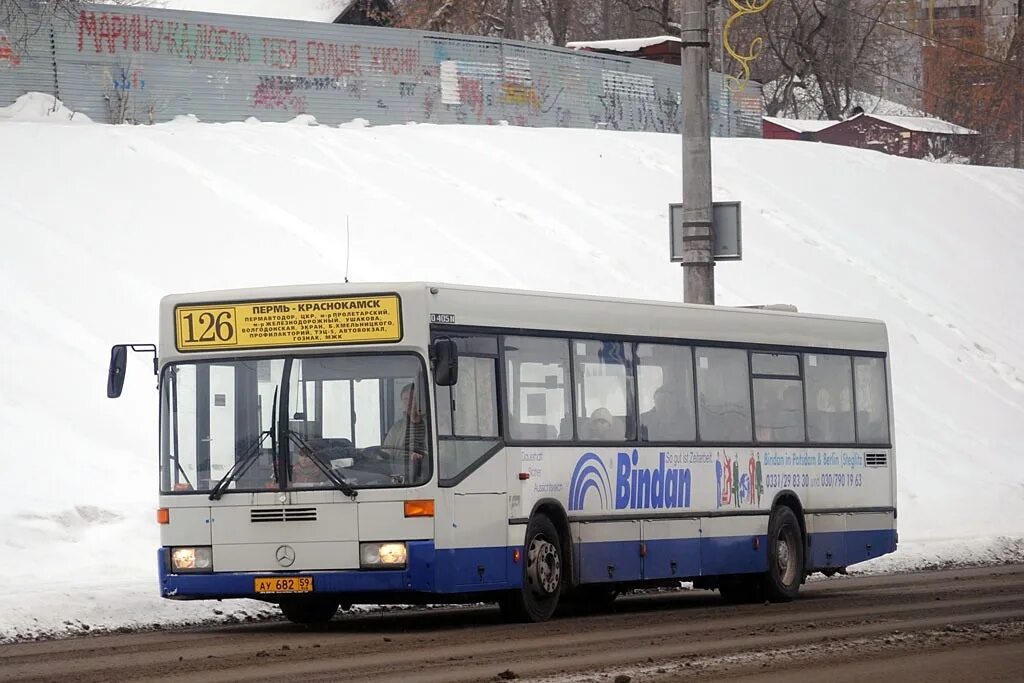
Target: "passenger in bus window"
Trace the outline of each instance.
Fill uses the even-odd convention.
[[[385,437],[382,445],[385,450],[394,457],[409,457],[413,467],[413,479],[418,481],[426,451],[426,424],[419,407],[417,394],[413,383],[408,383],[401,389],[400,396],[403,414],[391,427]]]
[[[329,480],[321,468],[316,465],[310,452],[304,445],[298,451],[292,464],[291,475],[291,482],[298,484],[318,484],[327,483]]]
[[[645,440],[654,441],[680,439],[684,437],[684,425],[681,419],[679,401],[675,393],[669,388],[662,386],[654,392],[654,408],[641,414],[641,429]]]
[[[623,436],[623,430],[618,428],[615,420],[608,409],[602,407],[594,410],[589,421],[589,434],[591,439],[599,441],[607,441],[622,440]]]

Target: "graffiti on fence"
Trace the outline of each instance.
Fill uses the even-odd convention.
[[[362,75],[362,68],[360,62],[361,45],[352,44],[348,45],[311,40],[306,43],[307,76],[328,76],[336,79],[350,75]]]
[[[680,113],[677,72],[668,66],[621,58],[581,57],[563,50],[493,39],[440,35],[410,31],[289,22],[152,9],[106,9],[86,5],[71,24],[53,23],[55,58],[69,83],[80,81],[93,87],[61,89],[77,100],[68,104],[102,121],[112,96],[121,93],[144,94],[151,117],[161,121],[186,112],[211,120],[241,120],[260,108],[269,120],[282,120],[297,113],[312,113],[326,124],[361,116],[375,123],[426,122],[488,124],[503,120],[521,126],[593,126],[625,130],[678,131]],[[759,131],[759,100],[723,103],[721,94],[714,90],[710,99],[714,129],[734,133]],[[27,60],[40,60],[38,89],[53,88],[51,55],[19,53],[0,30],[0,70],[25,67]]]
[[[0,68],[7,68],[11,69],[16,68],[21,64],[21,57],[11,44],[8,38],[4,33],[0,32]]]
[[[241,63],[251,61],[251,40],[248,33],[216,25],[159,19],[139,14],[122,14],[81,10],[79,15],[78,28],[78,51],[83,52],[90,48],[97,54],[142,53],[161,54],[192,62],[198,60]]]
[[[260,75],[258,84],[250,97],[253,108],[274,110],[278,109],[298,114],[305,113],[307,109],[307,101],[305,96],[296,94],[296,83],[288,77],[270,76]]]
[[[403,75],[414,75],[420,72],[419,48],[381,47],[369,47],[371,71],[380,74],[390,74],[394,76]]]
[[[120,91],[136,90],[136,91],[145,89],[146,82],[144,78],[142,69],[127,67],[121,67],[117,74],[112,76],[111,80],[115,90]]]
[[[264,65],[285,70],[294,70],[298,63],[298,40],[272,37],[262,37],[261,40],[263,56],[262,61]]]

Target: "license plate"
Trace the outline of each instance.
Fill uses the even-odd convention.
[[[290,577],[280,577],[256,578],[254,587],[255,593],[304,593],[313,591],[313,577],[292,576]]]

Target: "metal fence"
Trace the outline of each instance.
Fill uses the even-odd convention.
[[[521,126],[596,127],[622,130],[679,132],[680,69],[666,64],[513,41],[397,29],[363,27],[142,8],[118,8],[90,5],[76,17],[51,19],[25,41],[16,43],[0,26],[0,107],[31,90],[55,94],[70,108],[101,122],[155,123],[190,113],[207,122],[240,121],[252,116],[265,121],[284,121],[304,113],[331,124],[362,118],[375,125],[414,122],[492,124],[502,121]],[[761,99],[757,85],[740,94],[723,87],[720,74],[710,75],[712,134],[723,136],[760,136]]]

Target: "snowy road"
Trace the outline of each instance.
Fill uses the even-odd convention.
[[[790,604],[732,606],[723,604],[715,592],[689,591],[633,596],[617,601],[615,614],[564,617],[545,624],[505,625],[494,608],[470,608],[343,615],[324,630],[311,630],[279,622],[190,630],[98,636],[0,647],[0,681],[184,680],[189,681],[334,681],[626,681],[672,681],[713,676],[742,680],[757,673],[759,681],[859,681],[876,674],[903,681],[1024,680],[1024,565],[837,579],[806,584],[800,600]]]

